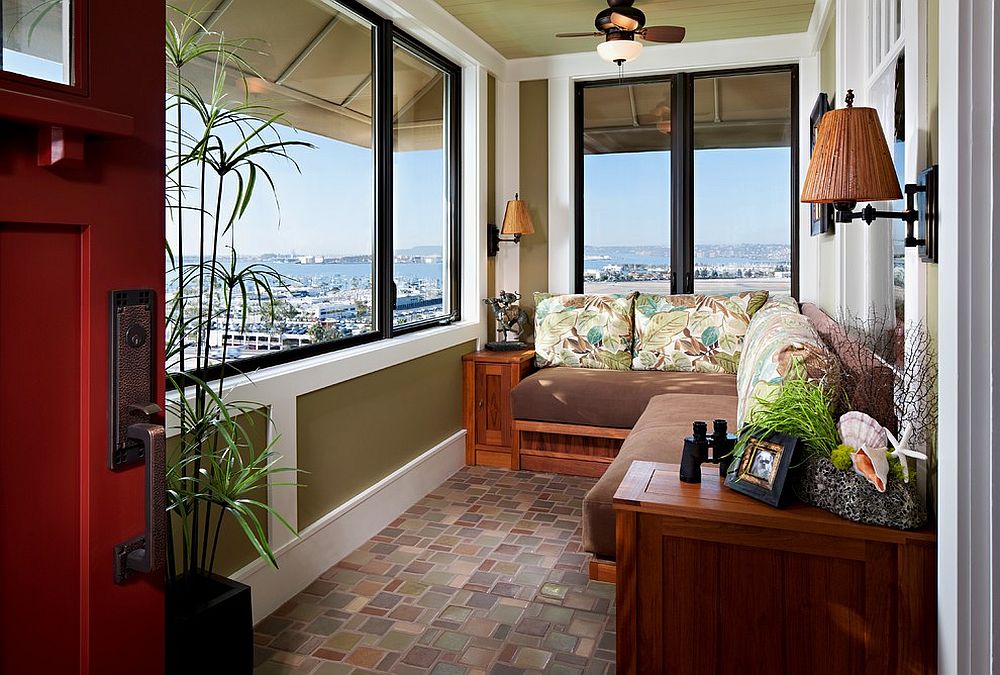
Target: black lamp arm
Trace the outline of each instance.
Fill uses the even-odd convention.
[[[914,237],[915,224],[919,218],[919,214],[915,204],[915,195],[928,191],[926,186],[918,184],[908,184],[905,186],[906,206],[905,211],[884,211],[878,210],[870,204],[860,211],[853,211],[857,204],[856,202],[838,202],[834,203],[835,211],[835,221],[842,223],[847,223],[860,219],[870,225],[876,220],[881,218],[902,220],[907,224],[905,242],[905,247],[914,247],[926,244],[925,239],[918,239]]]
[[[499,246],[500,242],[519,244],[522,234],[515,234],[508,238],[501,237],[499,225],[489,224],[488,229],[487,253],[489,257],[493,257],[497,255],[499,251]]]

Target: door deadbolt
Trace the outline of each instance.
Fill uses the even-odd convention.
[[[133,324],[127,329],[125,338],[128,345],[133,348],[137,348],[142,347],[145,343],[147,338],[147,334],[144,328],[138,324]]]

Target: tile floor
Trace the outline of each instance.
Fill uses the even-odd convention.
[[[581,503],[594,479],[466,467],[256,627],[256,674],[430,673],[434,675],[547,673],[597,675],[615,673],[614,585],[589,581],[587,570],[590,555],[581,551]]]

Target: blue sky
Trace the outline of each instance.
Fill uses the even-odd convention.
[[[695,152],[695,218],[696,244],[788,243],[790,228],[790,150],[786,148],[700,150]],[[606,155],[588,155],[585,160],[585,212],[586,244],[593,246],[621,246],[662,245],[668,244],[670,159],[669,151]]]
[[[318,147],[291,149],[302,173],[298,173],[288,161],[268,160],[276,186],[280,213],[263,180],[258,182],[256,198],[237,227],[237,249],[244,254],[277,253],[352,255],[372,252],[372,150],[304,132],[284,129],[284,138],[309,141]],[[751,149],[700,150],[695,153],[695,223],[697,244],[782,243],[789,242],[789,148],[761,148]],[[593,246],[668,245],[669,217],[669,152],[586,156],[585,173],[586,244]],[[397,153],[395,160],[395,249],[443,244],[444,218],[442,150]],[[168,238],[175,239],[174,228],[168,223]]]
[[[309,133],[282,128],[284,140],[300,140],[314,144],[317,148],[295,147],[290,150],[301,171],[285,160],[271,159],[265,161],[276,186],[277,201],[273,198],[266,182],[258,180],[254,200],[237,226],[237,250],[244,254],[278,253],[353,255],[372,253],[373,236],[373,171],[371,150]],[[395,159],[395,248],[399,250],[417,246],[442,245],[444,233],[443,170],[442,150],[397,153]],[[175,227],[168,221],[168,240],[176,240]],[[185,182],[190,184],[194,177],[185,175]]]

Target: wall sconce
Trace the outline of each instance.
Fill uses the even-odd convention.
[[[848,90],[845,108],[827,112],[820,122],[813,156],[808,169],[801,197],[801,202],[834,204],[836,222],[847,223],[860,218],[870,225],[877,218],[899,219],[906,223],[905,247],[918,247],[922,261],[937,262],[938,194],[937,166],[930,167],[921,173],[918,183],[905,185],[906,207],[902,212],[876,210],[870,203],[860,211],[854,210],[858,202],[891,201],[902,197],[894,164],[877,113],[873,108],[853,107],[854,90]]]
[[[531,217],[525,202],[520,199],[517,193],[514,200],[508,200],[502,225],[502,229],[493,224],[488,225],[487,255],[491,257],[497,256],[500,242],[519,244],[522,235],[534,234],[535,231]],[[500,235],[511,235],[511,239],[505,239]]]

